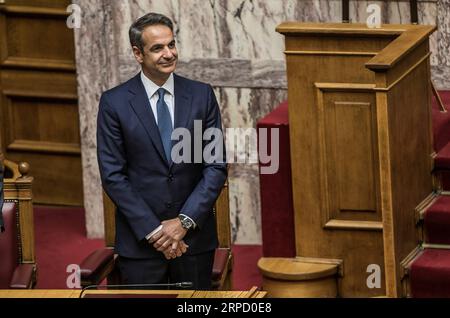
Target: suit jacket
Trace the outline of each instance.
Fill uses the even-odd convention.
[[[227,176],[225,157],[222,163],[182,163],[169,165],[164,155],[164,151],[156,121],[152,112],[149,100],[139,74],[128,81],[102,94],[100,101],[97,126],[97,142],[98,160],[103,187],[116,205],[116,236],[115,249],[119,255],[131,258],[145,258],[160,257],[161,253],[157,251],[144,238],[160,225],[161,221],[174,218],[180,213],[187,215],[198,224],[195,230],[190,229],[184,239],[189,246],[187,254],[197,254],[215,249],[218,244],[215,217],[213,213],[213,206],[223,186]],[[210,85],[190,80],[174,74],[175,113],[174,118],[174,128],[185,127],[194,135],[194,120],[202,120],[203,131],[210,127],[221,129],[221,120],[219,108],[213,91]]]

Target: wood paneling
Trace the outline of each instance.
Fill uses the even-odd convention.
[[[343,87],[340,92],[319,92],[318,104],[319,135],[322,140],[320,141],[323,164],[321,171],[325,174],[321,176],[322,184],[323,201],[327,203],[325,209],[326,223],[333,220],[382,221],[377,204],[377,194],[378,182],[376,166],[376,126],[374,110],[375,101],[373,93],[354,93],[350,95]]]
[[[9,97],[7,104],[8,121],[10,124],[10,130],[11,140],[8,141],[8,146],[21,140],[40,142],[49,142],[65,144],[74,144],[80,147],[80,140],[77,122],[78,116],[76,100],[71,102],[29,97],[25,98],[19,97]]]
[[[59,9],[66,8],[66,6],[70,4],[71,0],[56,0],[58,1],[52,0],[7,0],[4,2],[7,2],[8,6],[19,6],[23,7],[44,8],[52,8]]]
[[[1,45],[0,58],[0,145],[6,156],[17,162],[25,161],[31,164],[31,174],[35,177],[33,193],[35,203],[74,205],[81,206],[83,202],[81,170],[81,155],[75,67],[73,30],[66,26],[67,13],[66,8],[71,1],[15,1],[11,0],[0,6],[0,41]]]
[[[423,60],[419,65],[390,90],[387,96],[388,108],[388,121],[390,142],[391,162],[392,204],[393,210],[394,236],[390,242],[395,248],[395,264],[399,264],[413,249],[420,242],[415,225],[415,208],[432,192],[432,179],[430,175],[430,158],[433,152],[432,145],[432,135],[429,128],[431,113],[431,98],[430,94],[431,90],[427,80],[430,76],[428,68],[428,60]],[[395,281],[400,287],[401,268],[397,265]]]
[[[29,59],[58,60],[69,62],[73,62],[74,42],[70,39],[71,29],[66,27],[66,17],[58,18],[43,18],[38,15],[32,16],[25,16],[18,14],[8,14],[6,21],[6,31],[7,51],[7,57],[25,58]],[[61,45],[62,42],[66,45]]]
[[[362,54],[368,54],[375,55],[396,37],[391,35],[367,38],[368,37],[359,37],[347,38],[345,42],[336,37],[332,37],[324,38],[320,43],[316,41],[316,36],[310,35],[304,35],[297,41],[292,38],[286,38],[286,45],[290,51],[306,51],[319,52],[322,54],[327,53],[338,52],[341,54],[355,53]]]
[[[8,151],[8,157],[12,160],[16,162],[24,160],[30,164],[30,175],[34,176],[33,191],[33,203],[39,198],[39,203],[74,205],[79,205],[83,198],[82,193],[82,180],[80,176],[80,161],[79,156],[53,155],[44,154],[37,152]]]
[[[295,213],[296,245],[298,256],[318,258],[322,257],[342,259],[344,263],[344,277],[340,282],[340,296],[348,297],[384,295],[384,283],[381,289],[369,289],[366,285],[366,268],[371,264],[378,264],[384,270],[382,234],[376,217],[368,219],[356,213],[344,219],[342,214],[325,205],[331,201],[336,201],[338,190],[335,183],[328,182],[327,178],[336,179],[336,173],[330,174],[337,168],[336,155],[328,159],[327,154],[332,152],[332,134],[329,127],[325,127],[326,112],[325,105],[335,107],[334,102],[342,102],[373,103],[375,75],[365,68],[364,64],[371,59],[372,55],[307,55],[287,54],[288,89],[291,148],[291,156],[293,176],[293,188]],[[323,106],[321,111],[320,95],[316,87],[322,91]],[[363,99],[353,97],[355,90]],[[345,129],[341,124],[332,130]],[[366,216],[377,214],[363,212]],[[361,94],[361,88],[369,92]],[[384,272],[380,278],[384,281]],[[342,172],[347,169],[342,165]],[[346,42],[344,36],[341,41]],[[332,110],[328,110],[328,117]],[[355,173],[356,180],[360,180]],[[334,51],[333,47],[328,51]],[[320,83],[332,83],[326,85]]]
[[[361,24],[331,24],[285,23],[276,29],[286,36],[286,50],[292,171],[297,255],[305,257],[341,259],[343,263],[343,275],[339,285],[339,295],[343,297],[382,296],[400,296],[400,262],[412,250],[418,239],[415,224],[415,209],[432,191],[430,168],[431,149],[428,50],[428,36],[435,28],[427,26],[386,25],[379,29],[370,29]],[[369,288],[366,283],[367,267],[373,263],[381,267],[382,288]]]

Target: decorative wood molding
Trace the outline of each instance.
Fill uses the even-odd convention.
[[[385,71],[392,68],[409,53],[425,41],[428,40],[429,35],[434,32],[437,28],[436,26],[426,25],[403,25],[403,31],[400,36],[399,36],[388,45],[373,58],[364,65],[369,69],[373,71]]]
[[[338,266],[338,275],[341,277],[345,276],[344,275],[344,263],[342,259],[338,259],[320,258],[306,257],[296,256],[295,259],[300,262],[310,263],[321,264],[327,264],[334,265]]]
[[[341,23],[319,23],[321,24],[313,23],[290,22],[286,22],[279,25],[276,29],[276,31],[285,35],[292,35],[301,34],[312,35],[325,34],[328,36],[339,36],[346,35],[357,36],[361,35],[368,36],[385,36],[390,37],[402,34],[405,30],[411,27],[407,25],[389,24],[384,25],[379,29],[369,29],[366,24],[360,23],[343,24]]]
[[[351,220],[339,219],[338,213],[332,210],[332,202],[330,202],[330,192],[327,168],[327,159],[325,155],[327,146],[326,145],[324,92],[364,92],[373,93],[374,84],[346,83],[320,83],[316,82],[314,85],[316,89],[316,100],[318,112],[318,124],[319,156],[319,163],[321,195],[322,224],[324,229],[335,230],[358,230],[381,231],[383,228],[381,221]],[[353,105],[371,107],[371,103],[365,102],[358,102],[354,101],[349,103],[345,102],[336,102],[339,104],[348,104],[350,108]],[[377,213],[377,209],[364,212]],[[375,202],[379,199],[376,194]],[[371,125],[373,126],[373,119],[371,119]],[[377,208],[379,204],[375,203]]]
[[[330,219],[329,212],[331,208],[330,205],[328,182],[327,166],[326,149],[326,133],[324,124],[325,120],[324,92],[317,87],[318,83],[313,83],[316,87],[316,99],[317,107],[318,127],[319,155],[319,180],[321,199],[319,204],[320,204],[322,220],[322,224],[326,224]]]
[[[19,218],[17,219],[20,225],[21,258],[21,263],[35,263],[34,242],[33,212],[32,197],[32,191],[33,177],[29,176],[28,177],[29,165],[25,163],[18,165],[5,159],[5,167],[13,171],[13,178],[4,179],[4,185],[5,201],[12,201],[16,203],[19,213]]]
[[[417,246],[400,262],[400,266],[402,270],[400,278],[402,287],[402,296],[405,297],[411,297],[410,278],[409,273],[410,275],[410,267],[413,261],[421,254],[423,250],[420,245],[418,246]]]
[[[401,267],[403,268],[403,275],[406,275],[409,273],[410,266],[413,260],[417,257],[419,253],[423,251],[423,248],[419,245],[418,244],[400,263]],[[402,276],[402,277],[403,278],[405,276]]]
[[[317,82],[313,84],[315,85],[314,86],[322,91],[356,91],[369,92],[374,91],[375,87],[376,87],[375,84],[350,83],[331,83]]]
[[[422,246],[423,249],[443,249],[450,250],[450,245],[446,244],[439,244],[423,243]]]
[[[70,60],[43,59],[38,58],[18,57],[14,57],[10,56],[5,59],[1,64],[2,67],[7,68],[35,69],[38,70],[48,70],[65,71],[76,72],[76,66],[74,62]]]
[[[383,239],[385,266],[385,271],[386,295],[389,297],[398,297],[398,287],[396,281],[396,275],[397,271],[394,228],[394,215],[391,179],[391,163],[390,144],[387,94],[384,92],[376,92],[377,124],[379,164],[381,204],[381,208],[383,220]]]
[[[376,231],[383,231],[383,226],[382,222],[372,221],[362,221],[344,220],[340,220],[332,219],[324,225],[324,229],[337,230],[353,230]]]
[[[413,71],[426,60],[428,59],[431,54],[431,52],[429,52],[417,62],[412,66],[397,79],[387,87],[377,87],[373,89],[376,91],[389,91],[407,76]]]
[[[43,141],[19,140],[15,140],[7,146],[7,149],[11,151],[24,151],[28,152],[49,153],[56,154],[77,155],[81,155],[81,148],[80,144],[63,143]]]
[[[301,51],[287,50],[283,52],[287,55],[324,55],[337,56],[341,55],[350,56],[374,56],[378,53],[376,52],[365,52],[339,51]]]
[[[65,18],[69,16],[71,12],[68,12],[64,9],[44,7],[21,6],[8,5],[4,3],[0,7],[0,11],[1,11],[7,14],[13,15],[36,16],[36,15],[41,16],[47,16]]]
[[[21,98],[35,98],[55,100],[63,100],[72,101],[76,102],[78,100],[78,96],[75,94],[69,94],[57,92],[28,91],[16,90],[4,90],[2,94],[10,98],[18,97]]]
[[[437,192],[433,192],[428,195],[415,209],[415,218],[416,224],[423,220],[424,214],[426,211],[436,200],[439,196],[441,194]]]

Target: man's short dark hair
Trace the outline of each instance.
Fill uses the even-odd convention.
[[[142,31],[147,27],[153,25],[163,25],[168,27],[173,33],[173,22],[167,16],[160,14],[151,12],[141,17],[134,22],[131,26],[129,30],[129,36],[130,42],[132,47],[135,46],[139,48],[143,53],[144,44],[142,40]]]

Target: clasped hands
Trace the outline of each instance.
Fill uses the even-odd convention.
[[[163,253],[166,259],[173,259],[179,257],[187,251],[188,245],[182,240],[188,231],[181,226],[181,221],[177,218],[166,220],[161,222],[162,228],[149,239],[149,243],[153,245],[157,250]]]

